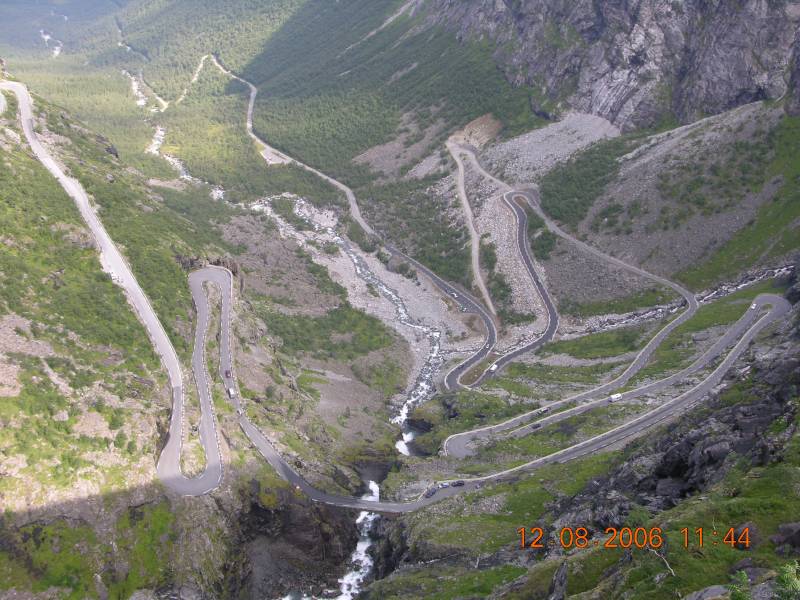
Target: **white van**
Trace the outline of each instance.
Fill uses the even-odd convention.
[[[610,396],[609,399],[610,402],[615,402],[622,398],[622,394],[620,393],[615,393]]]

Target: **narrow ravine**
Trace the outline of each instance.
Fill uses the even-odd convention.
[[[367,284],[372,286],[395,307],[397,321],[408,328],[421,332],[427,337],[430,348],[417,376],[396,416],[391,421],[401,427],[402,437],[395,445],[400,454],[408,456],[413,453],[411,445],[415,434],[407,425],[408,416],[413,408],[432,397],[436,391],[434,379],[444,363],[444,356],[441,349],[441,331],[418,322],[410,314],[404,302],[398,293],[377,276],[364,259],[348,240],[339,235],[332,227],[323,226],[312,219],[309,205],[302,198],[295,201],[295,213],[312,227],[315,233],[324,234],[332,240],[351,261],[356,275]],[[251,207],[257,210],[264,210],[264,204],[257,203]],[[281,219],[273,211],[269,212],[274,218]],[[290,227],[284,222],[284,227]]]
[[[339,579],[340,593],[336,600],[353,600],[359,593],[364,582],[371,573],[373,566],[373,560],[368,551],[374,542],[370,535],[375,522],[380,518],[378,514],[362,510],[356,521],[360,536],[356,547],[351,556],[351,562],[354,568]],[[361,498],[376,502],[380,500],[380,487],[373,481],[368,481],[368,487],[370,491]]]

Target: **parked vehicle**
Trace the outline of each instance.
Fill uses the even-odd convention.
[[[233,399],[235,395],[235,391],[233,387],[229,387],[227,390],[228,395],[230,399]]]
[[[454,487],[460,487],[464,486],[465,482],[462,480],[459,480],[452,482],[451,486]]]
[[[224,376],[227,378],[231,378],[231,371],[229,370],[225,370],[224,372]]]
[[[450,483],[446,482],[442,482],[437,486],[441,489],[450,487]]]
[[[437,490],[436,488],[429,488],[431,489],[426,490],[424,494],[423,495],[425,498],[429,498],[435,495]]]

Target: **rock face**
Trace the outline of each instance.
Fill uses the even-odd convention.
[[[789,89],[787,93],[786,110],[788,114],[796,116],[800,115],[800,28],[795,36],[794,49],[791,64],[791,74],[790,78]]]
[[[544,95],[534,101],[534,109],[545,117],[564,99],[573,108],[604,117],[625,129],[652,125],[670,114],[685,122],[756,100],[780,98],[787,90],[787,74],[800,20],[800,2],[686,0],[679,2],[660,0],[433,0],[429,5],[431,20],[456,31],[460,38],[473,39],[488,37],[498,43],[495,57],[511,82],[539,87]]]
[[[348,559],[358,539],[358,531],[355,522],[356,512],[313,503],[305,498],[295,496],[291,490],[262,490],[256,480],[251,483],[249,508],[241,515],[239,522],[240,539],[238,556],[232,561],[224,597],[255,598],[275,597],[300,590],[315,596],[337,584],[337,578],[346,568]]]

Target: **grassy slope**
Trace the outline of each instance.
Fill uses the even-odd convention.
[[[735,277],[744,267],[782,256],[800,247],[800,233],[798,223],[800,216],[800,117],[784,117],[778,127],[769,134],[767,141],[773,157],[766,169],[767,179],[777,176],[782,178],[783,184],[773,200],[760,208],[754,220],[748,223],[712,256],[696,267],[679,274],[680,280],[695,289],[703,288],[722,279]]]
[[[765,467],[751,467],[745,462],[738,463],[723,479],[700,497],[691,497],[674,508],[653,517],[636,505],[625,523],[632,526],[663,527],[667,541],[666,556],[677,576],[656,580],[655,575],[666,571],[662,559],[645,551],[634,550],[630,556],[621,550],[591,548],[570,553],[566,557],[569,566],[567,594],[571,595],[593,590],[611,597],[652,598],[674,598],[713,584],[728,583],[731,565],[748,555],[759,566],[774,568],[786,560],[776,555],[768,538],[780,523],[792,521],[800,509],[796,495],[792,491],[799,484],[800,440],[796,435],[789,440],[784,460]],[[518,527],[542,526],[547,530],[555,524],[552,508],[559,502],[586,490],[592,479],[602,477],[628,460],[643,442],[637,442],[620,452],[599,454],[572,462],[567,469],[560,465],[549,465],[538,470],[535,477],[524,477],[515,483],[490,486],[461,498],[449,499],[406,518],[410,546],[447,556],[454,554],[476,556],[519,547]],[[729,528],[745,521],[753,521],[761,535],[759,545],[748,553],[720,544],[686,550],[682,545],[681,527]],[[372,597],[390,594],[394,598],[411,598],[421,584],[431,597],[448,597],[448,583],[434,581],[437,567],[419,567],[399,571],[371,587]],[[507,597],[531,600],[546,598],[552,577],[563,557],[545,561],[540,558],[533,561],[524,586]],[[721,405],[748,404],[754,393],[746,383],[736,385],[723,392]],[[493,580],[491,569],[470,570],[472,577]],[[776,421],[771,430],[773,434],[786,430],[793,424]],[[705,420],[707,409],[700,409],[694,418]],[[559,523],[564,526],[578,527],[581,523]]]
[[[800,503],[792,490],[799,484],[798,471],[800,464],[800,439],[796,435],[789,440],[784,460],[762,468],[750,468],[744,463],[737,466],[701,497],[693,497],[652,519],[646,517],[637,519],[637,524],[647,527],[660,526],[666,533],[667,547],[666,556],[676,575],[656,582],[655,575],[664,571],[664,562],[658,557],[646,551],[633,551],[630,562],[625,560],[622,553],[603,549],[578,552],[569,559],[568,593],[573,594],[603,586],[605,593],[613,597],[627,593],[634,598],[673,598],[715,584],[726,584],[729,580],[731,566],[743,558],[745,553],[722,544],[684,549],[681,528],[718,527],[724,531],[745,521],[754,522],[761,536],[760,543],[746,555],[761,567],[774,568],[786,561],[775,554],[773,544],[767,540],[782,522],[791,521],[800,509]],[[553,561],[539,564],[530,571],[528,585],[512,598],[532,600],[546,597],[541,583],[549,581],[556,565]],[[733,387],[722,395],[723,402],[747,404],[752,392]],[[616,564],[617,570],[616,581],[602,579],[604,572]],[[776,427],[786,428],[788,424],[777,422]]]
[[[684,220],[696,212],[705,213],[720,211],[739,202],[747,191],[757,191],[775,177],[780,177],[783,184],[773,200],[760,208],[755,218],[747,223],[720,248],[696,266],[676,274],[676,278],[693,289],[703,289],[723,280],[733,279],[750,266],[776,259],[800,247],[797,219],[800,214],[800,141],[800,118],[784,116],[774,129],[756,142],[738,142],[720,150],[721,159],[706,171],[704,165],[699,171],[663,173],[659,190],[676,205],[665,206],[657,226],[666,229],[680,227]],[[547,173],[541,180],[542,207],[554,218],[572,227],[577,226],[619,171],[616,159],[632,149],[643,137],[637,135],[599,142]],[[625,211],[621,205],[612,202],[591,225],[592,230],[612,228],[619,234],[625,233],[635,219],[638,206],[634,203]],[[566,312],[593,314],[598,310],[612,310],[642,306],[646,300],[656,302],[660,299],[645,293],[641,298],[634,297],[608,306],[567,306]]]
[[[100,215],[110,235],[124,251],[140,283],[149,297],[178,350],[188,353],[190,340],[185,331],[181,335],[177,330],[189,323],[193,309],[187,281],[187,275],[178,262],[180,256],[202,256],[207,253],[218,254],[233,249],[223,242],[213,223],[223,223],[236,211],[209,199],[205,189],[192,187],[183,192],[158,188],[157,196],[145,184],[142,177],[121,168],[121,164],[112,157],[90,132],[63,116],[57,109],[38,99],[36,107],[46,109],[48,128],[72,141],[63,148],[68,167],[99,206]]]
[[[84,481],[97,483],[103,491],[119,491],[126,486],[126,475],[136,474],[154,451],[155,439],[140,447],[132,439],[126,443],[125,431],[133,432],[132,424],[151,420],[154,389],[131,380],[133,375],[162,381],[160,365],[143,330],[121,292],[101,270],[95,250],[78,242],[83,223],[72,201],[45,170],[20,147],[9,152],[0,148],[0,185],[4,201],[0,207],[0,225],[5,243],[0,245],[0,314],[14,313],[32,321],[30,334],[17,334],[50,344],[58,355],[42,360],[19,352],[9,358],[20,368],[21,394],[3,399],[0,411],[0,457],[24,457],[25,465],[18,473],[0,478],[0,496],[11,500],[31,492],[35,481],[58,494]],[[69,588],[64,597],[83,598],[96,595],[93,573],[113,550],[100,542],[90,524],[59,519],[18,529],[10,527],[15,515],[10,512],[0,519],[0,591],[13,587],[41,592],[53,586]],[[122,597],[136,587],[156,587],[165,580],[167,565],[151,557],[169,552],[172,517],[166,503],[136,508],[136,519],[126,513],[116,522],[115,549],[125,554],[131,568],[124,574],[105,569],[103,578],[113,597]],[[77,434],[75,427],[88,411],[100,412],[115,435],[114,439]],[[99,393],[111,393],[123,398],[138,398],[137,409],[87,402]],[[51,382],[50,369],[82,396],[67,395]],[[98,468],[95,464],[111,452],[117,464],[109,468]],[[67,420],[53,419],[62,410]]]
[[[391,136],[403,112],[416,110],[424,126],[438,118],[444,119],[449,127],[461,125],[487,112],[493,112],[513,131],[530,126],[534,121],[527,102],[529,92],[526,88],[512,89],[495,67],[488,47],[476,44],[459,44],[450,33],[437,29],[414,30],[423,20],[403,17],[377,35],[350,49],[390,13],[385,5],[364,0],[354,2],[304,6],[270,39],[263,52],[247,69],[246,76],[256,82],[262,91],[256,114],[256,128],[275,145],[355,185],[365,179],[364,168],[357,168],[349,162],[352,157]],[[401,77],[391,78],[416,63],[416,67]]]
[[[180,157],[194,176],[224,186],[229,201],[253,200],[266,194],[277,195],[288,190],[303,196],[319,205],[342,203],[339,193],[316,176],[294,166],[279,166],[268,168],[256,147],[246,135],[246,114],[249,96],[249,88],[220,72],[210,61],[206,61],[205,67],[183,102],[170,108],[158,121],[166,126],[167,132],[163,152]]]

